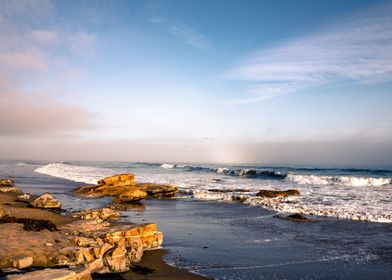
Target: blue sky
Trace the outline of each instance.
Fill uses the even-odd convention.
[[[172,161],[203,161],[210,162],[321,165],[391,166],[392,112],[389,108],[392,100],[392,1],[121,1],[10,1],[0,0],[0,75],[0,107],[5,116],[0,121],[0,139],[3,158],[29,158]]]

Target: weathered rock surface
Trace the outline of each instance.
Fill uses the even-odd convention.
[[[112,196],[117,203],[126,202],[137,202],[147,197],[162,198],[169,198],[174,196],[178,191],[178,187],[171,185],[163,184],[141,183],[136,183],[134,174],[121,174],[105,178],[99,181],[98,180],[98,185],[92,186],[83,186],[76,189],[75,192],[80,195],[87,198],[97,198],[107,196]]]
[[[39,233],[23,230],[22,225],[17,223],[0,224],[0,268],[19,268],[29,266],[44,266],[48,267],[57,265],[82,266],[90,273],[125,272],[134,263],[140,261],[143,251],[157,248],[162,244],[163,234],[158,231],[155,224],[136,225],[132,224],[110,223],[97,218],[88,220],[79,220],[59,226],[57,231],[43,230]],[[70,277],[65,279],[78,279],[73,273]],[[19,278],[23,279],[35,279],[33,278]],[[53,275],[51,270],[48,275]],[[68,277],[66,273],[64,277]]]
[[[55,209],[60,209],[62,204],[49,193],[46,193],[40,196],[30,203],[31,206],[36,208]]]
[[[91,219],[95,219],[110,220],[108,219],[114,220],[119,219],[121,215],[120,212],[113,209],[107,208],[103,208],[101,209],[84,210],[82,211],[74,212],[70,215],[73,217],[85,220]]]
[[[300,194],[300,192],[298,190],[294,189],[291,189],[282,191],[270,190],[260,190],[256,195],[256,196],[263,197],[272,198],[280,196],[286,197],[289,196],[299,196]]]

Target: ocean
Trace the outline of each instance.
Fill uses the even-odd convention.
[[[78,185],[91,184],[104,177],[121,173],[135,173],[137,181],[173,184],[180,187],[178,198],[169,200],[146,200],[123,213],[125,220],[135,222],[155,222],[165,235],[164,248],[168,250],[166,260],[172,265],[218,279],[392,279],[392,170],[299,168],[290,167],[213,165],[193,164],[112,162],[79,162],[1,161],[0,166],[0,177],[12,177],[23,191],[33,193],[52,192],[62,203],[67,212],[88,208],[104,207],[110,202],[110,198],[84,200],[73,196],[72,189]],[[298,189],[302,196],[276,199],[261,198],[254,195],[261,189]],[[302,213],[317,221],[313,223],[297,223],[275,218],[276,214],[285,216],[289,213]]]

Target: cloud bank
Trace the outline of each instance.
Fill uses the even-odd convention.
[[[249,96],[227,101],[229,103],[236,104],[256,102],[261,101],[308,88],[321,86],[336,85],[344,83],[367,84],[378,84],[392,81],[392,5],[389,4],[366,13],[358,15],[342,22],[337,23],[323,31],[284,43],[276,47],[259,51],[232,69],[228,71],[227,75],[230,79],[246,81],[250,83]]]

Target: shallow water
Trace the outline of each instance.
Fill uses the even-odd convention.
[[[135,222],[155,222],[165,235],[164,246],[169,252],[166,258],[168,262],[176,266],[219,279],[392,279],[392,223],[375,223],[320,217],[311,217],[320,221],[312,223],[297,223],[275,218],[275,211],[239,203],[224,201],[200,201],[188,196],[183,198],[171,200],[147,200],[143,202],[145,208],[140,207],[136,210],[125,211],[123,219]],[[18,162],[0,163],[0,177],[14,176],[18,186],[25,192],[39,193],[49,191],[62,201],[64,207],[70,211],[85,208],[104,207],[111,199],[85,200],[73,198],[71,191],[78,183],[38,173],[33,171],[46,163],[35,166],[31,165],[18,165]],[[151,175],[162,178],[159,172],[171,178],[176,173],[166,173],[165,169],[158,167]],[[229,177],[224,180],[251,180],[256,183],[256,179]],[[145,177],[147,173],[139,172]],[[122,166],[116,170],[124,170]],[[196,180],[194,174],[191,180]],[[201,181],[208,179],[201,177]],[[215,182],[216,185],[224,182]]]

